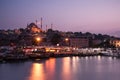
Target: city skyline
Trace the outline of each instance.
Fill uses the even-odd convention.
[[[117,31],[119,31],[120,27],[120,15],[119,17],[120,11],[120,1],[118,0],[95,0],[18,0],[0,0],[0,6],[1,13],[0,17],[1,17],[0,25],[0,29],[8,29],[25,28],[29,23],[34,22],[37,20],[40,21],[41,17],[43,18],[43,24],[44,30],[46,25],[50,28],[51,24],[53,24],[53,28],[57,30],[64,31],[72,31],[74,32],[79,31],[86,32],[99,33],[103,33],[108,34],[113,33]],[[41,26],[39,25],[38,25],[39,27]]]

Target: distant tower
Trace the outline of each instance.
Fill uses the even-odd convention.
[[[47,24],[46,26],[46,33],[47,31]]]
[[[53,24],[51,24],[51,29],[53,29]]]
[[[36,22],[36,26],[38,21],[36,20],[35,24]]]
[[[43,25],[42,20],[42,16],[41,19],[40,24],[41,22],[40,26],[41,24],[41,30],[42,28],[42,23]]]

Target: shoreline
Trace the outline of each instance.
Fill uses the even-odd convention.
[[[55,58],[68,57],[76,57],[76,56],[80,57],[84,57],[97,56],[101,56],[110,57],[114,57],[119,58],[120,56],[116,57],[117,56],[109,56],[101,54],[52,54],[48,56],[44,55],[45,56],[30,56],[16,57],[0,57],[0,63],[5,62],[20,62],[32,60],[37,60],[38,59],[42,60],[51,58]]]

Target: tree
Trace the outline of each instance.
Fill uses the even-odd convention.
[[[62,36],[60,35],[61,34],[55,33],[52,38],[51,41],[52,44],[55,45],[59,43],[62,39]]]

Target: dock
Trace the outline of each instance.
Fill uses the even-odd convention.
[[[117,57],[119,58],[120,56],[120,51],[118,50],[106,49],[106,50],[102,48],[80,48],[82,49],[74,48],[68,48],[70,47],[64,48],[47,48],[49,47],[43,49],[42,47],[42,50],[38,48],[39,49],[32,49],[32,52],[28,52],[23,54],[17,54],[17,56],[14,52],[14,54],[9,53],[4,55],[0,55],[0,62],[5,61],[9,61],[7,62],[12,61],[24,61],[28,60],[43,59],[48,59],[52,57],[56,58],[59,57],[70,57],[77,56],[81,57],[90,56],[98,56],[98,55],[102,56]]]

